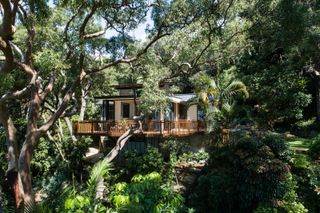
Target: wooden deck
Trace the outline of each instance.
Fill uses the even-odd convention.
[[[150,120],[143,123],[143,131],[142,135],[148,137],[182,137],[192,135],[201,132],[205,131],[205,124],[204,122],[184,120],[172,121],[160,121]],[[79,135],[96,135],[103,136],[118,137],[120,136],[131,127],[138,125],[135,121],[131,120],[123,120],[121,121],[78,121],[73,123],[74,134]]]

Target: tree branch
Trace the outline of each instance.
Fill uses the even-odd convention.
[[[28,94],[29,91],[31,87],[31,85],[28,85],[28,86],[22,89],[23,90],[18,90],[14,92],[9,92],[1,96],[0,101],[0,103],[4,103],[6,101],[10,99],[18,99],[23,97],[27,94]]]
[[[80,12],[82,8],[83,8],[86,3],[86,1],[84,1],[76,10],[76,11],[71,17],[68,21],[64,30],[64,41],[67,45],[68,49],[69,49],[66,55],[66,61],[71,55],[72,51],[72,47],[69,41],[68,34],[69,28],[71,23],[76,17]]]
[[[55,75],[54,77],[53,75],[50,80],[50,81],[41,95],[41,97],[40,97],[42,101],[50,94],[53,89],[56,79]]]
[[[141,133],[143,131],[142,128],[142,121],[144,118],[144,116],[142,114],[141,116],[137,116],[135,120],[139,125],[130,128],[122,135],[118,138],[116,145],[104,158],[103,160],[107,162],[111,162],[119,153],[126,143],[133,135]]]
[[[14,63],[21,68],[24,72],[30,76],[34,76],[35,74],[35,72],[30,66],[23,63],[17,62]]]
[[[146,47],[139,52],[138,51],[137,55],[131,58],[125,58],[119,59],[113,62],[111,62],[103,66],[89,70],[88,71],[87,73],[88,75],[96,73],[108,68],[122,63],[129,64],[135,61],[140,58],[143,54],[145,54],[148,50],[154,43],[160,39],[165,36],[169,35],[171,34],[167,33],[161,34],[161,29],[160,29],[157,34],[146,46]]]
[[[95,12],[97,8],[95,5],[91,8],[91,9],[90,13],[88,13],[83,22],[81,26],[80,27],[79,32],[80,46],[82,41],[83,42],[85,38],[85,29],[90,19],[91,19]]]
[[[99,37],[105,34],[106,30],[107,29],[102,30],[97,32],[84,35],[84,39],[90,39]]]
[[[13,19],[13,15],[10,1],[8,0],[0,0],[0,2],[4,11],[2,22],[2,25],[0,29],[0,35],[3,39],[8,40],[12,40],[12,37],[15,31],[15,27],[12,25]]]
[[[4,64],[1,68],[0,70],[0,74],[5,73],[9,73],[14,67],[14,58],[12,48],[11,48],[9,40],[3,40],[0,36],[0,49],[4,54],[5,59]]]

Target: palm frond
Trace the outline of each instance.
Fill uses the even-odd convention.
[[[53,211],[53,210],[49,208],[48,204],[45,202],[36,203],[32,202],[24,202],[22,206],[21,204],[21,208],[23,208],[23,211],[21,212],[28,213],[52,213]]]
[[[112,169],[111,164],[112,163],[103,160],[97,163],[96,163],[92,170],[90,174],[90,176],[87,182],[88,190],[90,193],[91,194],[101,192],[103,192],[104,188],[104,178],[109,172]]]
[[[236,95],[241,95],[245,98],[248,98],[249,96],[249,94],[247,90],[246,85],[242,82],[238,80],[234,80],[236,81],[232,81],[227,87],[226,86],[225,93],[228,93],[233,96]]]
[[[224,103],[221,108],[221,110],[227,113],[230,113],[232,110],[232,105],[228,103]]]
[[[222,91],[221,96],[224,100],[224,102],[232,102],[235,97],[239,95],[240,96],[242,96],[242,98],[248,98],[249,96],[249,94],[245,85],[243,82],[236,80],[232,82]]]

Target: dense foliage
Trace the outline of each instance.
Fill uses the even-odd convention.
[[[301,212],[305,212],[303,205],[297,200],[297,196],[295,191],[296,185],[290,173],[290,168],[288,160],[288,148],[280,138],[273,136],[268,136],[262,139],[251,137],[245,137],[233,144],[232,145],[214,149],[210,154],[208,173],[200,178],[195,192],[190,199],[192,205],[202,212],[212,211],[217,212],[249,212],[261,206],[268,206],[271,208],[283,209],[289,212],[288,208],[293,209],[300,208]]]
[[[115,187],[115,191],[111,195],[111,199],[113,204],[118,212],[177,212],[183,209],[183,200],[182,196],[177,193],[173,192],[169,185],[163,185],[160,173],[154,172],[144,176],[142,175],[137,175],[133,177],[131,183],[117,183]]]
[[[316,0],[205,0],[192,1],[178,0],[168,1],[164,0],[104,1],[96,0],[16,1],[2,0],[0,4],[0,144],[0,212],[15,211],[16,205],[24,204],[32,210],[35,193],[40,204],[33,209],[48,212],[172,212],[187,211],[187,206],[194,207],[188,211],[212,212],[320,212],[320,136],[313,138],[311,144],[297,150],[289,149],[283,137],[272,135],[261,137],[267,131],[291,131],[308,137],[318,135],[320,116],[320,65],[319,60],[320,44],[320,2]],[[207,124],[208,140],[194,138],[177,140],[173,139],[162,142],[160,148],[149,146],[144,153],[133,152],[123,153],[112,171],[109,164],[103,161],[94,165],[84,160],[84,156],[90,146],[98,145],[97,138],[75,137],[72,133],[72,121],[100,118],[99,107],[94,97],[117,94],[113,85],[123,83],[143,84],[143,88],[138,91],[140,104],[133,114],[143,112],[147,116],[170,108],[168,96],[174,93],[196,93],[196,98],[189,104],[197,104]],[[193,182],[184,194],[178,190],[181,185],[177,169]],[[212,150],[195,151],[187,144],[193,139]],[[254,130],[256,134],[240,137],[231,135],[242,128]],[[145,36],[139,39],[134,36],[143,24]],[[223,139],[225,133],[230,133],[231,138]]]

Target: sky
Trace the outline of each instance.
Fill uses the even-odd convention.
[[[145,30],[149,24],[149,27],[152,27],[153,25],[153,21],[151,19],[151,11],[149,11],[146,17],[146,21],[145,22],[140,24],[136,29],[128,33],[136,39],[142,41],[144,41],[147,35],[145,31]],[[113,30],[108,30],[106,33],[106,37],[109,38],[117,35],[117,32]]]
[[[143,41],[145,40],[147,35],[145,31],[145,30],[149,24],[149,27],[153,27],[153,22],[151,19],[151,12],[150,10],[147,14],[145,22],[140,24],[136,29],[130,32],[129,31],[129,35],[133,36],[134,38],[138,40]],[[108,39],[109,38],[113,36],[116,36],[118,33],[114,30],[108,30],[105,35]],[[54,6],[53,1],[54,0],[49,0],[49,4],[52,8]]]

